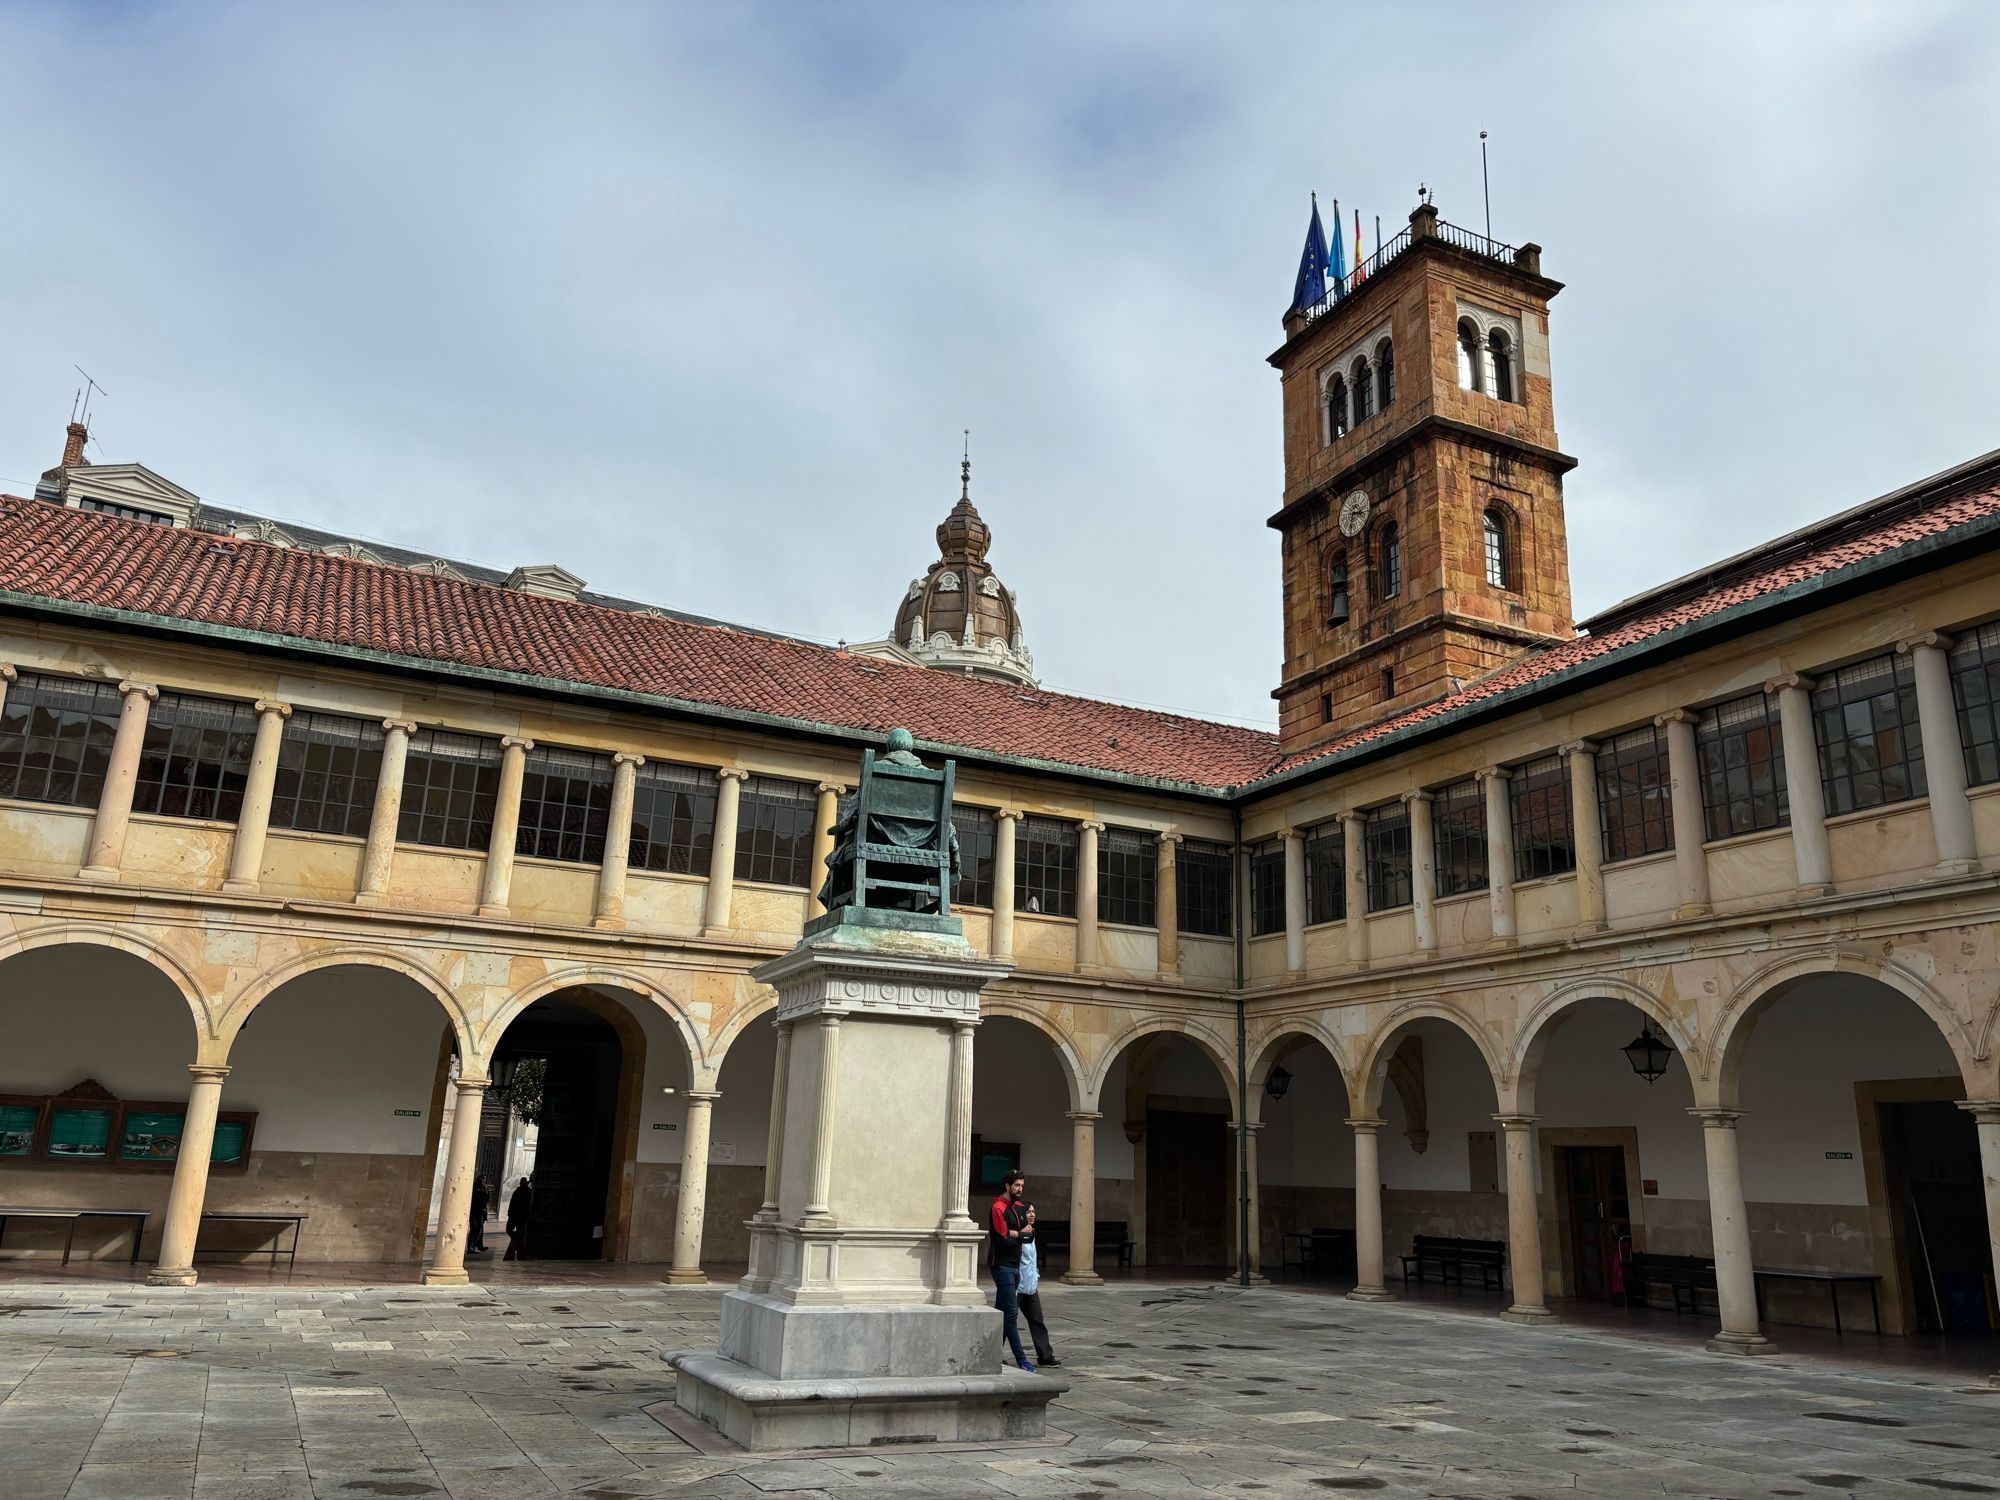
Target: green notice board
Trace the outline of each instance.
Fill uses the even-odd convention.
[[[46,1155],[55,1159],[103,1160],[109,1156],[109,1140],[113,1111],[103,1107],[57,1107],[53,1113]]]
[[[32,1154],[35,1133],[40,1120],[41,1109],[33,1105],[0,1105],[0,1157],[24,1157]]]
[[[135,1162],[170,1162],[177,1156],[184,1123],[184,1111],[132,1111],[126,1113],[120,1149],[120,1160]]]
[[[241,1162],[245,1154],[244,1149],[247,1136],[247,1124],[242,1121],[220,1121],[216,1124],[211,1153],[211,1163],[231,1164]]]

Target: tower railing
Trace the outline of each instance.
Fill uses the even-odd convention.
[[[1308,324],[1327,314],[1405,251],[1419,238],[1413,226],[1404,229],[1363,260],[1345,278],[1334,278],[1325,297],[1298,312]],[[1433,220],[1434,230],[1421,238],[1435,238],[1453,246],[1490,259],[1515,265],[1518,255],[1516,247],[1443,221]]]

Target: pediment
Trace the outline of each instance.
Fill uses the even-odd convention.
[[[158,512],[172,517],[178,525],[189,525],[200,502],[198,496],[140,464],[105,464],[73,467],[63,471],[63,503],[74,506],[84,499]]]

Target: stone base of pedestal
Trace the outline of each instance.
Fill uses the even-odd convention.
[[[1006,1368],[994,1374],[926,1377],[890,1376],[780,1380],[717,1353],[683,1353],[663,1355],[677,1375],[676,1404],[751,1453],[947,1442],[989,1442],[1043,1439],[1048,1404],[1069,1388],[1065,1381]]]
[[[1723,1331],[1713,1336],[1705,1345],[1707,1351],[1719,1354],[1754,1357],[1775,1355],[1780,1352],[1777,1345],[1760,1334],[1738,1333]]]
[[[798,1306],[771,1295],[730,1291],[723,1300],[719,1354],[770,1379],[784,1381],[888,1377],[958,1377],[990,1374],[1001,1367],[1002,1318],[998,1311],[986,1305],[955,1307],[918,1304],[877,1306]]]
[[[198,1284],[198,1273],[193,1268],[175,1269],[155,1269],[147,1274],[146,1285],[160,1287],[191,1287]]]

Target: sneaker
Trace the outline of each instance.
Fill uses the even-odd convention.
[[[1020,1367],[1024,1372],[1032,1374],[1036,1372],[1037,1367],[1033,1362],[1023,1361]]]
[[[1040,1366],[1047,1367],[1059,1367],[1063,1364],[1060,1359],[1053,1356],[1049,1356],[1039,1360]]]

